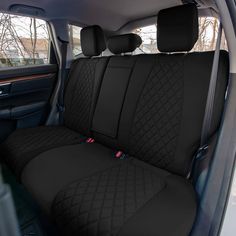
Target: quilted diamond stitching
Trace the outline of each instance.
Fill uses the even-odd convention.
[[[29,160],[43,152],[56,147],[67,145],[80,143],[85,138],[77,133],[67,128],[63,127],[46,127],[42,126],[42,127],[31,128],[27,129],[20,129],[16,131],[10,136],[8,138],[2,146],[3,151],[6,161],[16,174],[19,175],[23,167],[27,164]]]
[[[64,231],[65,235],[116,235],[124,223],[141,207],[156,194],[162,190],[165,184],[158,176],[142,167],[131,164],[124,163],[110,169],[97,173],[80,181],[73,183],[58,194],[53,205],[53,214],[59,227]]]
[[[162,168],[168,169],[169,164],[174,160],[177,143],[180,130],[183,102],[184,87],[183,74],[183,60],[177,58],[170,61],[162,60],[160,56],[158,60],[153,68],[141,95],[135,114],[134,121],[130,137],[130,153],[136,157]]]
[[[96,60],[84,60],[82,66],[78,67],[78,76],[72,78],[67,88],[65,104],[66,108],[65,115],[65,123],[68,127],[84,134],[87,134],[90,124],[90,114],[92,106],[92,103],[95,75],[96,66],[98,61]]]

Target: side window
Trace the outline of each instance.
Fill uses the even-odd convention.
[[[211,51],[215,49],[217,39],[218,35],[219,20],[217,18],[213,17],[199,17],[199,36],[198,40],[195,45],[192,51]],[[223,32],[221,43],[221,49],[228,50],[227,43],[225,36],[225,35]]]
[[[215,49],[216,42],[217,40],[219,23],[218,19],[213,17],[199,17],[199,38],[194,47],[191,51],[210,51]],[[137,54],[142,53],[155,53],[159,52],[156,46],[156,38],[157,30],[158,30],[156,25],[149,25],[151,26],[142,27],[136,29],[132,32],[138,34],[142,38],[143,42],[139,49],[137,49],[135,53]],[[225,35],[223,34],[221,46],[221,49],[228,50],[227,47],[227,43],[225,37]]]
[[[49,63],[49,48],[50,42],[48,30],[46,22],[42,20],[34,18],[15,15],[8,14],[4,13],[0,13],[0,68],[8,67],[12,67],[45,64]]]
[[[156,38],[157,32],[157,26],[155,25],[149,25],[151,26],[147,26],[135,29],[133,32],[133,33],[137,34],[141,37],[143,42],[139,48],[135,51],[135,54],[146,53],[158,53]]]
[[[73,56],[75,57],[82,53],[80,38],[80,32],[82,28],[74,25],[68,25],[69,29],[69,34],[70,42],[72,49]]]

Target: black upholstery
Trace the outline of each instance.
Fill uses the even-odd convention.
[[[98,133],[103,134],[109,137],[113,138],[117,138],[118,126],[119,122],[125,95],[126,93],[133,68],[137,58],[131,56],[119,57],[118,56],[110,59],[105,72],[100,92],[97,103],[96,109],[94,114],[93,121],[92,130]]]
[[[66,235],[137,235],[145,235],[144,232],[149,226],[150,235],[156,235],[161,232],[167,235],[173,235],[177,232],[181,235],[188,235],[195,216],[196,206],[195,194],[191,185],[184,179],[152,166],[131,157],[125,160],[121,160],[113,158],[114,151],[99,144],[84,144],[64,147],[51,150],[42,154],[30,162],[26,167],[22,175],[22,181],[40,205],[47,213],[52,215],[60,229]],[[138,222],[140,224],[136,230],[133,226]],[[170,223],[173,228],[167,229]],[[118,234],[119,231],[123,233]]]
[[[194,192],[190,184],[178,177],[149,166],[134,160],[119,162],[115,166],[93,174],[69,185],[60,191],[54,202],[52,210],[54,218],[61,231],[66,235],[150,235],[187,235],[191,229],[192,224],[196,209]],[[187,223],[187,227],[182,225],[182,219],[186,219]],[[165,215],[165,209],[169,210]],[[173,225],[170,229],[169,225]]]
[[[67,85],[65,89],[65,102],[64,123],[64,127],[44,127],[29,129],[21,129],[12,133],[2,145],[3,154],[2,156],[9,165],[15,174],[19,177],[26,164],[33,158],[39,154],[52,148],[72,144],[77,144],[85,140],[85,136],[90,136],[90,128],[96,101],[101,82],[108,60],[105,56],[104,58],[81,58],[74,61],[70,71]],[[82,31],[81,35],[85,35],[86,39],[88,36],[87,31],[99,32],[96,34],[91,34],[91,37],[98,37],[98,39],[90,39],[90,41],[101,41],[100,37],[102,33],[100,27],[92,26]],[[103,47],[98,50],[103,50]]]
[[[205,53],[175,54],[142,55],[136,64],[136,67],[130,81],[129,87],[121,116],[119,137],[121,144],[121,149],[127,153],[151,164],[177,174],[185,176],[189,170],[190,164],[195,151],[199,145],[201,130],[211,72],[211,67],[213,60],[214,52],[203,52]],[[225,91],[227,86],[228,66],[228,53],[221,50],[216,94],[214,111],[214,118],[212,122],[212,135],[218,128],[224,102]]]
[[[86,27],[81,30],[81,41],[82,51],[84,55],[89,57],[93,56],[97,56],[101,54],[106,48],[106,44],[105,39],[103,32],[103,31],[100,26],[94,25],[96,26],[90,26]]]
[[[194,188],[190,182],[185,177],[189,170],[193,156],[199,146],[202,125],[210,78],[214,52],[202,53],[174,53],[150,55],[126,56],[113,56],[109,58],[90,58],[80,59],[73,64],[65,96],[65,126],[80,137],[85,136],[95,138],[95,143],[84,142],[78,145],[69,142],[60,146],[54,145],[30,160],[23,170],[21,176],[22,182],[45,212],[50,215],[63,235],[109,236],[114,235],[126,236],[131,235],[145,235],[186,236],[190,233],[196,214],[197,206]],[[196,37],[191,34],[197,29],[196,8],[192,5],[185,5],[160,12],[159,19],[162,29],[159,33],[160,48],[164,51],[183,51],[190,50]],[[214,135],[219,126],[223,108],[229,68],[228,52],[220,51],[219,67],[211,134]],[[170,35],[171,24],[176,25],[174,19],[183,15],[189,22],[176,19],[181,36],[176,36],[175,29]],[[114,52],[120,54],[124,49],[124,42],[116,44]],[[167,37],[176,38],[177,42],[168,41]],[[123,154],[121,158],[117,158],[117,152]],[[69,135],[74,142],[74,136]],[[14,162],[8,162],[11,167]],[[183,37],[183,42],[178,41]]]
[[[53,148],[71,144],[78,144],[85,140],[85,137],[78,133],[63,126],[59,127],[47,127],[43,126],[41,127],[25,129],[20,129],[16,131],[11,135],[8,138],[2,146],[1,150],[6,162],[11,168],[14,173],[19,177],[22,170],[31,159],[36,156],[45,151],[49,150]]]
[[[142,40],[140,36],[130,33],[132,34],[126,34],[122,35],[114,36],[108,39],[108,44],[107,46],[110,51],[114,54],[119,54],[131,52],[135,51],[142,43]]]
[[[112,157],[114,151],[96,143],[92,144],[83,143],[79,145],[67,146],[53,149],[43,153],[32,160],[25,168],[22,174],[21,179],[24,184],[30,191],[33,196],[44,210],[48,213],[50,213],[50,209],[55,197],[60,190],[65,187],[73,181],[89,176],[97,172],[114,166],[114,160]]]
[[[196,203],[194,191],[192,187],[187,181],[171,172],[185,175],[189,167],[192,156],[198,146],[202,121],[210,75],[213,52],[202,53],[167,55],[147,55],[135,56],[136,60],[126,93],[119,124],[109,126],[111,131],[117,126],[117,138],[106,133],[102,134],[95,133],[96,141],[107,145],[112,148],[107,148],[97,143],[69,146],[48,151],[40,155],[29,163],[24,170],[22,176],[22,181],[45,211],[49,213],[53,205],[53,217],[65,235],[117,235],[143,235],[145,227],[149,227],[150,236],[160,234],[169,235],[188,235],[195,217]],[[226,52],[221,52],[214,121],[212,127],[212,134],[217,129],[222,111],[228,72],[228,61]],[[100,189],[98,195],[103,203],[109,202],[106,196],[108,190],[112,202],[116,201],[118,192],[124,195],[119,208],[112,205],[108,208],[102,207],[93,209],[98,204],[96,200],[97,193],[94,189]],[[126,160],[114,159],[115,150],[120,149],[129,154]],[[126,207],[126,202],[138,200],[139,204],[132,207],[132,204],[128,204],[131,208],[127,207],[128,215],[118,211]],[[137,188],[143,188],[148,185],[146,194],[137,199]],[[150,180],[153,171],[158,173],[153,176],[155,185]],[[121,57],[114,57],[118,59],[112,63],[122,63]],[[152,88],[146,96],[146,86]],[[127,60],[134,57],[126,57],[123,63],[127,65]],[[138,182],[140,178],[147,181],[142,184]],[[197,76],[188,76],[192,70]],[[103,123],[96,123],[97,126],[105,127]],[[116,121],[116,117],[111,116],[107,118]],[[174,70],[173,74],[169,72],[171,66]],[[176,79],[181,83],[176,87]],[[123,182],[119,180],[119,176],[123,176]],[[111,173],[123,173],[113,176]],[[86,204],[83,199],[84,195],[87,199]],[[172,88],[175,93],[168,93]],[[168,103],[164,103],[160,96],[164,99]],[[163,140],[164,148],[159,140]],[[160,84],[164,89],[158,89]],[[176,112],[172,119],[172,112]],[[112,185],[108,184],[111,178]],[[163,107],[164,112],[158,108]],[[131,190],[126,193],[124,189]],[[116,78],[115,73],[111,78]],[[86,186],[90,189],[87,193]],[[182,107],[176,110],[176,106]],[[117,211],[118,216],[113,215]],[[137,158],[143,160],[138,162]],[[163,167],[169,171],[164,171]],[[138,224],[137,228],[133,226]]]
[[[197,8],[195,4],[186,4],[186,5],[174,7],[172,8],[161,10],[158,15],[157,28],[158,26],[157,35],[157,43],[158,49],[162,52],[173,52],[190,51],[196,42],[198,38],[198,15]]]
[[[64,122],[66,126],[86,136],[90,136],[90,128],[95,107],[96,102],[101,84],[104,73],[108,62],[108,58],[104,57],[105,58],[94,58],[90,59],[84,58],[79,59],[77,64],[73,65],[72,72],[68,83],[66,87],[65,96],[65,105]]]

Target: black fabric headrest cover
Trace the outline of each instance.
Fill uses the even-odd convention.
[[[103,31],[100,26],[95,25],[93,26],[89,26],[82,29],[80,34],[81,38],[81,43],[82,51],[85,56],[97,56],[101,54],[106,48],[106,44],[104,35]]]
[[[126,34],[122,35],[114,36],[108,39],[108,47],[110,51],[114,54],[118,54],[132,52],[142,44],[142,40],[141,37],[135,34],[129,33],[131,34]]]
[[[198,12],[197,7],[193,4],[187,4],[183,5],[166,9],[160,11],[158,15],[157,26],[157,46],[160,52],[171,52],[190,51],[198,39]]]

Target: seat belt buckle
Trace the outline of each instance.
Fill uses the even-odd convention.
[[[200,161],[204,159],[205,158],[208,151],[209,145],[206,144],[206,145],[201,146],[197,151],[194,156],[194,159],[192,161],[191,167],[189,172],[186,177],[188,178],[186,179],[189,179],[193,177],[193,173],[196,167],[196,166],[199,162]]]
[[[88,138],[86,141],[86,143],[91,143],[89,144],[95,143],[95,140],[92,138]]]
[[[205,144],[207,145],[204,145],[198,149],[197,153],[196,154],[196,158],[194,159],[198,160],[202,159],[206,156],[209,146],[210,145]]]
[[[115,154],[115,158],[118,159],[122,160],[127,158],[129,156],[121,151],[117,151]]]

